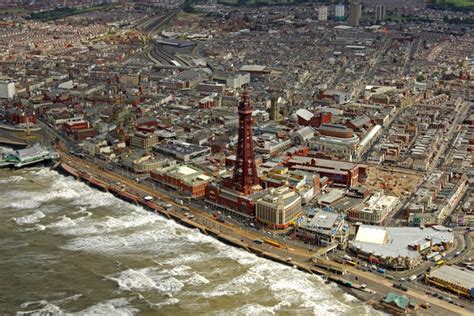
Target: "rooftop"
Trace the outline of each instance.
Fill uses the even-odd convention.
[[[458,285],[464,288],[470,289],[474,288],[474,278],[472,272],[466,271],[461,270],[461,269],[454,266],[443,265],[438,269],[430,273],[428,277],[433,277],[444,280],[451,283]]]
[[[439,244],[443,242],[451,242],[455,239],[453,233],[445,230],[437,230],[433,228],[428,228],[422,229],[418,227],[384,227],[365,225],[361,225],[354,241],[351,242],[352,246],[362,250],[367,253],[372,253],[377,256],[386,257],[400,257],[420,258],[420,253],[407,247],[410,245],[422,244],[431,239],[432,245]]]

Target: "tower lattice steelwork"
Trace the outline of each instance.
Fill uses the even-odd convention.
[[[247,90],[244,90],[238,106],[239,122],[238,142],[236,156],[236,160],[231,184],[234,189],[241,192],[246,195],[251,193],[254,186],[259,184],[259,179],[257,173],[255,161],[253,139],[252,134],[252,107],[250,103],[250,98]]]

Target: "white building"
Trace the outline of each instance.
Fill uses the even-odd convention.
[[[320,6],[318,10],[318,21],[327,21],[328,11],[328,10],[327,6]]]
[[[8,79],[3,79],[5,80],[0,80],[0,99],[11,99],[16,95],[16,91],[15,84],[14,82]]]
[[[335,16],[336,20],[343,20],[345,16],[345,8],[343,4],[337,4],[335,7]]]
[[[301,203],[301,197],[294,191],[286,187],[280,187],[276,188],[271,188],[268,193],[261,199],[256,202],[256,216],[257,220],[274,228],[286,228],[300,216],[302,212]]]

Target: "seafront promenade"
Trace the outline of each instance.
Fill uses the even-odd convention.
[[[417,310],[425,314],[439,315],[445,313],[463,315],[470,315],[469,311],[456,306],[446,304],[422,292],[413,289],[403,292],[394,288],[392,282],[380,276],[328,260],[322,257],[317,258],[317,266],[313,262],[315,253],[305,248],[293,245],[288,245],[279,240],[273,240],[270,236],[265,238],[274,242],[274,244],[268,243],[258,244],[254,241],[263,237],[253,229],[246,229],[228,222],[222,223],[218,221],[208,212],[193,206],[179,204],[171,197],[148,186],[141,184],[91,163],[61,151],[60,153],[63,171],[97,188],[108,191],[121,198],[140,205],[188,227],[199,229],[201,233],[212,236],[225,243],[244,249],[257,255],[280,263],[292,266],[305,272],[321,275],[332,281],[349,288],[359,297],[370,297],[369,303],[377,303],[389,292],[406,295],[418,303],[429,303],[432,308]],[[144,196],[152,196],[156,200],[160,200],[173,206],[172,210],[166,210],[158,205],[145,200]],[[365,289],[361,288],[362,283],[366,285]]]

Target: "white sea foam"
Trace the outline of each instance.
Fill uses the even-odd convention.
[[[65,312],[58,306],[45,300],[24,303],[20,305],[21,310],[33,307],[34,309],[23,311],[18,311],[16,315],[32,315],[36,316],[49,315],[71,315],[86,316],[95,315],[93,316],[101,315],[105,316],[109,315],[120,316],[124,316],[135,315],[138,311],[138,310],[130,306],[129,301],[125,298],[119,298],[105,301],[89,307],[82,311],[75,313],[69,313]],[[82,296],[81,293],[65,299],[56,302],[64,302],[68,300],[74,300]]]
[[[168,274],[172,276],[187,276],[191,274],[190,269],[191,271],[191,267],[183,265],[179,266],[177,266],[172,269],[168,271]]]
[[[69,302],[78,300],[79,298],[83,297],[83,294],[79,294],[81,293],[77,294],[76,294],[66,297],[65,298],[54,301],[55,304],[61,304]]]
[[[129,301],[125,298],[117,298],[119,299],[114,299],[99,303],[84,310],[73,315],[77,315],[86,316],[95,315],[93,316],[101,315],[105,316],[109,315],[120,316],[126,316],[135,315],[139,310],[136,309],[129,305]]]
[[[344,293],[343,295],[344,301],[349,302],[347,303],[359,302],[360,300],[356,297],[347,293]]]
[[[275,315],[281,308],[286,307],[291,305],[290,303],[283,301],[281,302],[280,302],[274,306],[264,306],[260,304],[247,304],[235,310],[231,311],[225,311],[225,314],[230,315],[247,315],[251,316],[256,315]]]
[[[192,276],[190,278],[183,280],[184,283],[190,285],[198,285],[207,284],[211,282],[208,279],[201,275],[197,273],[193,272]]]
[[[177,265],[189,263],[198,262],[202,261],[205,255],[205,254],[200,252],[196,252],[196,253],[189,254],[177,256],[173,258],[164,261],[163,263],[167,265]]]
[[[122,201],[107,193],[99,192],[69,178],[60,177],[54,172],[35,171],[41,177],[55,179],[44,193],[38,194],[44,196],[51,189],[54,197],[33,197],[33,202],[37,204],[65,199],[80,209],[47,226],[61,233],[74,236],[61,248],[75,251],[101,253],[106,255],[121,254],[132,254],[146,257],[152,254],[161,263],[160,267],[153,267],[141,269],[131,268],[105,278],[115,281],[121,291],[152,291],[177,295],[179,299],[173,297],[153,305],[160,307],[185,301],[186,295],[198,295],[207,298],[241,295],[251,296],[253,291],[264,291],[279,303],[273,306],[268,306],[249,303],[230,313],[251,315],[274,314],[284,310],[323,315],[341,314],[349,311],[354,301],[346,296],[340,301],[334,298],[332,293],[339,290],[323,284],[319,278],[305,274],[299,271],[258,257],[253,254],[228,246],[214,239],[147,212],[141,208]],[[201,265],[212,259],[234,259],[236,269],[242,269],[242,273],[229,280],[223,280],[221,285],[214,285],[205,277],[193,271],[190,266]],[[102,302],[81,312],[82,315],[133,313],[136,312],[125,299]],[[91,214],[90,209],[103,206],[111,210],[110,215],[100,218]],[[206,252],[197,252],[196,246],[209,243],[216,251]],[[198,292],[183,291],[184,287],[200,286],[205,284],[211,284]],[[57,302],[47,303],[33,309],[40,311],[44,308],[59,308]],[[208,272],[215,275],[221,267]],[[82,214],[86,216],[76,217],[71,214]],[[13,202],[19,202],[18,195]]]
[[[77,220],[73,220],[65,215],[62,215],[60,220],[47,226],[47,228],[62,228],[60,229],[69,228],[74,226],[77,224]]]
[[[180,302],[179,299],[175,298],[169,298],[159,303],[149,303],[153,306],[160,308],[165,306],[174,305],[178,304]]]
[[[35,316],[48,315],[54,315],[63,314],[63,312],[60,307],[48,302],[47,300],[40,300],[42,301],[27,302],[20,305],[20,308],[25,309],[29,307],[33,307],[35,309],[31,309],[26,311],[19,311],[15,314],[20,315],[31,315]]]
[[[40,211],[37,211],[32,214],[17,218],[11,218],[19,225],[32,224],[36,223],[40,221],[40,219],[45,217],[45,215],[44,213]]]
[[[228,258],[232,259],[236,261],[241,265],[246,266],[250,265],[254,265],[259,262],[266,261],[266,260],[260,258],[253,254],[234,247],[230,247],[222,243],[217,242],[216,246],[219,251],[219,257]]]
[[[25,209],[34,209],[40,207],[41,203],[41,202],[33,200],[19,200],[19,201],[8,203],[3,204],[3,207],[1,205],[0,208],[5,208]]]
[[[12,176],[4,179],[0,179],[0,184],[16,183],[21,181],[25,179],[24,177],[20,176]]]
[[[143,269],[129,269],[121,272],[116,276],[109,276],[107,278],[116,282],[121,290],[128,291],[157,291],[165,293],[172,293],[179,292],[185,286],[182,282],[171,276],[167,276],[163,273],[161,273],[155,269],[149,268],[145,268]]]

